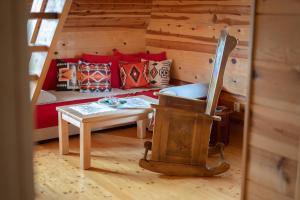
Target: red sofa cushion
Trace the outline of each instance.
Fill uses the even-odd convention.
[[[35,111],[36,115],[35,119],[36,123],[35,125],[36,129],[38,129],[56,126],[58,125],[58,114],[56,110],[56,107],[61,106],[76,104],[90,102],[96,101],[102,98],[94,98],[92,99],[88,99],[78,100],[63,102],[40,105],[37,105]],[[115,97],[121,97],[119,98],[125,97],[141,95],[145,95],[157,99],[158,97],[154,95],[154,92],[156,92],[160,90],[156,90],[154,91],[150,91],[140,92],[133,94],[118,95]]]
[[[131,54],[126,54],[119,52],[121,51],[115,50],[114,49],[113,54],[114,56],[119,58],[120,61],[127,62],[140,62],[143,55],[144,54],[146,54],[142,52]]]
[[[166,52],[164,51],[160,53],[146,53],[141,56],[142,59],[154,61],[162,61],[167,60]]]
[[[52,60],[47,73],[42,89],[45,90],[56,90],[57,80],[57,64],[55,59],[53,60]],[[59,59],[62,60],[65,62],[77,62],[81,59],[79,58],[66,58],[64,59]]]
[[[121,84],[120,85],[120,80],[119,73],[120,75],[119,66],[119,57],[112,56],[98,55],[87,54],[83,54],[82,56],[82,60],[84,60],[88,62],[99,63],[106,63],[110,62],[112,63],[111,68],[111,87],[114,88],[120,88]]]
[[[141,52],[130,54],[126,54],[119,52],[121,51],[115,50],[114,49],[113,54],[114,56],[118,56],[119,57],[121,61],[130,62],[137,62],[141,61],[141,59],[156,61],[162,61],[167,59],[166,52],[164,51],[160,53],[153,53],[145,52]]]

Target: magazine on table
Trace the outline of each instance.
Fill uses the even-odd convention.
[[[114,108],[121,109],[129,109],[146,108],[150,108],[151,106],[149,102],[141,98],[136,97],[134,98],[118,98],[112,97],[114,98],[105,98],[98,101],[99,104],[106,105]]]
[[[151,106],[150,102],[147,101],[141,98],[130,98],[126,99],[123,100],[126,100],[126,103],[119,105],[118,108],[122,109],[126,108],[130,109],[137,108],[150,108]]]
[[[79,105],[71,106],[70,108],[84,115],[88,115],[100,113],[114,111],[117,109],[111,107],[104,104],[99,104],[96,102],[94,102],[89,104]]]

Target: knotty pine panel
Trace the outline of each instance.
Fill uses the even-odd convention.
[[[249,159],[248,172],[249,175],[248,180],[258,184],[262,187],[268,188],[268,189],[276,191],[280,191],[284,196],[291,198],[294,196],[296,187],[296,176],[293,175],[297,173],[297,161],[289,159],[273,153],[251,146],[249,150],[251,155]]]
[[[146,42],[146,48],[151,51],[158,52],[162,50],[166,50],[169,57],[175,60],[172,69],[172,78],[190,82],[209,82],[213,65],[213,61],[220,31],[224,29],[234,36],[238,38],[238,46],[233,52],[230,59],[229,59],[224,79],[224,89],[229,93],[239,96],[245,96],[247,86],[248,48],[250,9],[250,0],[233,0],[227,1],[223,0],[217,1],[202,1],[198,0],[188,1],[181,1],[153,0],[153,4],[150,22],[147,29]]]
[[[56,46],[55,55],[56,58],[79,57],[83,53],[106,55],[112,54],[112,49],[116,48],[123,52],[137,52],[145,50],[145,30],[139,29],[133,31],[130,29],[125,29],[105,28],[107,29],[97,30],[99,29],[84,31],[81,30],[77,31],[66,31],[62,33],[59,41]],[[129,37],[123,37],[127,35]]]
[[[300,100],[299,102],[300,94],[300,42],[299,38],[300,32],[300,2],[292,0],[283,1],[275,0],[258,0],[257,3],[255,16],[254,51],[252,61],[252,77],[250,94],[252,98],[249,107],[251,115],[249,117],[248,139],[246,148],[246,169],[244,185],[244,199],[266,200],[283,199],[296,200],[300,199]]]
[[[149,23],[152,5],[152,0],[100,0],[74,0],[64,27],[63,33],[57,45],[56,53],[55,57],[59,58],[66,57],[80,56],[83,53],[89,53],[102,55],[105,54],[111,54],[114,48],[118,49],[124,52],[128,52],[145,51],[145,41],[146,29]]]

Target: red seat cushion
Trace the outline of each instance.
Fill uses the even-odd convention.
[[[37,105],[35,111],[36,115],[35,120],[36,122],[35,127],[38,129],[56,126],[58,125],[58,115],[56,109],[56,107],[61,106],[91,102],[96,101],[101,98],[91,98],[93,99],[88,99],[78,100],[63,102],[40,105]],[[154,92],[160,91],[158,90],[154,91],[150,91],[140,92],[133,94],[118,95],[115,97],[121,97],[119,98],[126,97],[140,95],[145,95],[157,99],[157,96],[154,95]]]
[[[97,63],[107,63],[111,62],[112,63],[111,68],[111,87],[114,88],[120,88],[121,84],[120,85],[120,80],[119,73],[120,75],[119,66],[119,57],[112,56],[98,55],[87,54],[83,54],[82,59],[83,60],[88,62]]]

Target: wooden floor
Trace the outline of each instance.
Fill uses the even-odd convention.
[[[113,199],[128,200],[134,199],[141,200],[154,199],[165,200],[169,199],[176,200],[182,199],[187,200],[191,199],[220,200],[224,200],[239,199],[241,179],[241,169],[242,129],[241,125],[233,125],[231,131],[231,139],[230,144],[225,150],[225,156],[231,165],[231,169],[221,176],[209,178],[183,177],[170,177],[150,172],[139,167],[138,162],[144,153],[143,144],[145,140],[136,139],[136,128],[132,127],[122,128],[104,131],[92,135],[92,169],[85,171],[79,170],[79,141],[78,136],[72,137],[70,141],[70,148],[71,154],[63,156],[58,155],[58,140],[36,145],[34,158],[35,174],[36,199],[74,200],[77,199],[87,200],[92,199]],[[210,158],[211,162],[215,162],[216,158]]]

